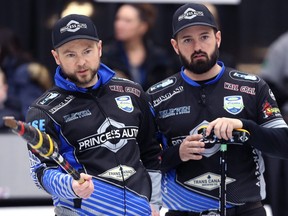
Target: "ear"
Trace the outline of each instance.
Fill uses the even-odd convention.
[[[98,43],[97,41],[97,46],[98,50],[99,54],[98,52],[100,58],[102,55],[102,42],[100,39]]]
[[[173,47],[175,52],[179,55],[179,50],[177,40],[176,40],[172,38],[170,41],[172,46]]]
[[[60,65],[59,56],[57,52],[58,51],[52,50],[51,51],[51,52],[57,65]]]
[[[219,31],[217,31],[215,36],[216,38],[216,42],[219,49],[221,42],[221,32]]]

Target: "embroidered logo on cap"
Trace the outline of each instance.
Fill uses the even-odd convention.
[[[79,30],[84,28],[87,29],[87,24],[83,23],[80,23],[74,20],[71,20],[68,24],[60,29],[60,33],[63,33],[67,31],[70,32],[75,32]]]
[[[183,19],[192,19],[197,16],[204,16],[204,13],[201,11],[196,11],[196,10],[192,8],[188,8],[183,14],[178,17],[178,21],[181,21]]]

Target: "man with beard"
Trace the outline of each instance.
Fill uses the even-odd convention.
[[[160,153],[160,146],[154,137],[156,129],[147,96],[139,84],[115,77],[113,71],[99,61],[102,54],[102,42],[99,38],[94,24],[87,16],[72,14],[61,19],[55,24],[52,34],[53,49],[52,54],[58,66],[55,75],[55,86],[39,98],[31,105],[27,115],[27,122],[41,131],[49,134],[59,147],[55,147],[74,168],[79,171],[84,183],[76,181],[52,160],[37,154],[29,147],[29,152],[32,178],[37,186],[51,194],[55,208],[56,215],[150,215],[159,216],[159,205],[161,205],[161,192],[160,185],[161,177],[159,157]]]
[[[265,182],[263,178],[264,166],[261,154],[263,152],[278,157],[287,158],[288,154],[288,128],[282,117],[273,94],[266,83],[257,76],[226,67],[223,62],[218,60],[221,37],[221,33],[218,29],[213,16],[205,6],[200,4],[188,3],[178,8],[174,14],[172,23],[173,31],[171,43],[175,51],[179,56],[183,66],[178,73],[150,87],[147,92],[150,96],[155,113],[155,117],[160,133],[159,137],[163,147],[162,160],[161,165],[163,174],[162,181],[162,193],[164,206],[169,209],[165,216],[223,215],[232,216],[265,216],[266,212],[261,202],[265,197]],[[207,127],[206,133],[200,133],[204,127]],[[227,144],[227,150],[223,149],[221,144]],[[225,159],[224,168],[220,163]],[[221,192],[221,201],[219,192]],[[227,152],[223,155],[223,151]]]

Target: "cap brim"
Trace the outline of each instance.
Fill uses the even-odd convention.
[[[93,36],[81,35],[74,35],[76,36],[72,36],[67,38],[59,43],[55,45],[54,44],[54,48],[57,48],[66,43],[73,40],[80,39],[87,39],[97,41],[99,41],[99,38],[91,37]]]
[[[193,26],[197,26],[195,25],[200,26],[208,26],[213,28],[217,30],[217,27],[213,25],[201,22],[197,22],[193,23],[189,23],[185,25],[180,28],[175,32],[173,33],[172,37],[175,38],[176,34],[180,32],[182,30],[188,27]]]

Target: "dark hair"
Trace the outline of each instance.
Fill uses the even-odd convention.
[[[140,20],[147,23],[148,25],[148,29],[147,33],[151,31],[151,30],[154,26],[157,15],[157,9],[153,4],[145,3],[122,3],[124,4],[120,4],[117,10],[122,6],[124,5],[128,5],[133,7],[138,11]]]

